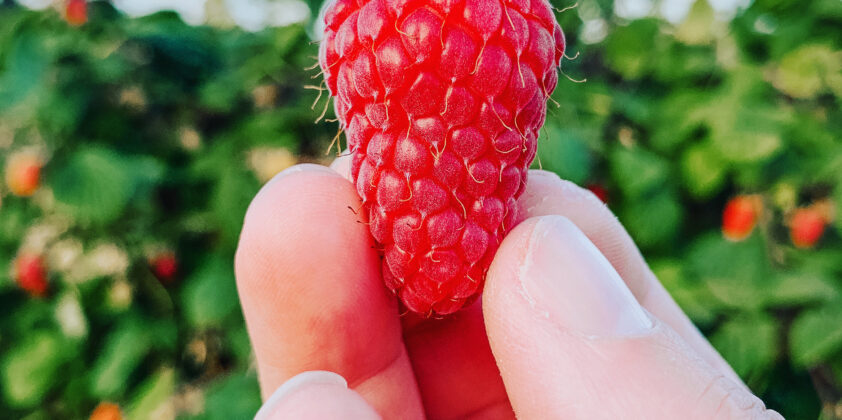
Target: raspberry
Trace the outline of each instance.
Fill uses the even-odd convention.
[[[150,267],[155,275],[163,285],[168,285],[173,282],[178,271],[178,261],[174,253],[167,251],[158,254],[150,258],[149,261]]]
[[[100,402],[91,414],[89,420],[121,420],[123,417],[119,406],[116,404],[108,402]]]
[[[43,259],[39,255],[33,254],[20,254],[14,262],[14,272],[16,281],[20,287],[34,297],[42,297],[46,295],[48,286],[47,281],[47,273]]]
[[[451,314],[476,299],[481,290],[487,269],[503,236],[519,221],[516,201],[526,187],[527,171],[535,156],[539,131],[545,120],[547,100],[557,85],[557,66],[564,53],[565,39],[547,0],[336,0],[325,12],[326,33],[318,56],[327,86],[335,100],[335,110],[353,156],[351,173],[373,236],[382,249],[384,280],[409,310],[429,316]]]
[[[759,196],[753,195],[740,195],[729,200],[723,212],[723,218],[722,231],[726,239],[733,241],[740,241],[746,239],[752,232],[757,222],[759,215],[762,210],[762,200]]]
[[[42,164],[41,160],[35,153],[25,152],[20,152],[11,155],[7,161],[5,169],[5,177],[6,183],[12,193],[17,196],[25,197],[33,195],[40,186],[40,175]]]
[[[796,209],[789,220],[790,230],[790,236],[793,244],[798,248],[806,249],[814,246],[823,235],[827,222],[825,215],[820,211],[818,207],[810,206]]]
[[[66,5],[65,16],[66,21],[72,26],[80,26],[86,23],[88,19],[87,10],[87,4],[86,0],[68,0]]]

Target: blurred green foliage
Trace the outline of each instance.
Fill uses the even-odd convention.
[[[15,418],[86,418],[100,400],[118,401],[127,418],[250,418],[261,404],[233,276],[232,261],[245,209],[263,181],[295,160],[322,161],[337,125],[314,122],[324,105],[312,90],[316,49],[302,24],[250,33],[231,28],[187,26],[170,12],[128,20],[103,1],[90,3],[90,21],[82,27],[70,27],[57,12],[29,10],[0,4],[0,157],[31,149],[44,158],[43,184],[33,197],[19,198],[0,186],[0,412]],[[609,204],[631,233],[666,288],[754,391],[772,407],[792,419],[835,418],[842,410],[842,216],[834,222],[814,249],[795,249],[789,241],[785,219],[794,208],[825,200],[842,209],[842,3],[838,0],[757,0],[730,21],[714,13],[704,0],[696,2],[687,18],[676,26],[653,17],[627,22],[612,16],[611,2],[590,0],[558,17],[578,58],[565,61],[561,69],[572,79],[561,78],[538,149],[542,166],[583,185],[599,185],[609,191]],[[722,208],[731,196],[758,193],[765,203],[764,217],[749,239],[730,243],[720,233]],[[49,296],[29,298],[14,282],[13,261],[21,250],[43,254],[49,274]],[[174,253],[179,267],[174,279],[157,280],[150,262],[161,250]],[[607,22],[605,39],[588,45],[578,38],[584,17]]]

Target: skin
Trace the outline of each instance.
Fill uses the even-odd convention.
[[[514,419],[579,418],[782,418],[756,398],[688,319],[651,272],[628,234],[609,210],[593,194],[544,171],[533,171],[520,203],[526,218],[503,242],[490,269],[482,300],[444,320],[423,320],[411,315],[401,316],[395,298],[384,287],[379,273],[380,261],[366,227],[351,210],[361,205],[348,176],[349,161],[341,157],[330,168],[301,164],[280,174],[263,188],[249,207],[236,257],[236,275],[242,305],[255,354],[263,398],[268,399],[284,383],[302,372],[322,370],[338,373],[348,384],[303,383],[266,404],[259,418]]]

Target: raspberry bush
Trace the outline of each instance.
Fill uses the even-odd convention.
[[[697,0],[686,18],[674,24],[657,17],[624,19],[610,1],[582,0],[576,9],[559,12],[573,3],[556,0],[536,15],[531,1],[499,2],[516,13],[502,14],[497,35],[486,38],[462,13],[469,1],[407,1],[406,17],[381,29],[392,52],[403,52],[408,63],[395,80],[366,67],[378,53],[362,47],[359,19],[353,38],[343,34],[342,24],[328,25],[336,44],[350,50],[327,71],[338,113],[328,112],[324,119],[339,118],[358,153],[358,181],[383,158],[403,202],[370,196],[360,221],[373,222],[380,208],[397,219],[427,205],[423,198],[438,193],[427,181],[410,190],[394,148],[379,156],[375,144],[394,144],[409,153],[427,133],[443,132],[452,158],[455,177],[485,180],[483,169],[468,173],[465,163],[491,161],[497,185],[479,209],[505,208],[515,183],[500,182],[525,168],[537,146],[536,163],[599,193],[626,226],[666,288],[754,391],[789,419],[839,418],[842,389],[842,104],[842,4],[837,0],[758,0],[729,16]],[[321,78],[318,67],[321,0],[307,1],[314,15],[309,22],[251,33],[232,27],[225,15],[211,15],[214,26],[188,26],[169,12],[130,20],[104,1],[63,2],[41,11],[0,2],[0,330],[0,418],[175,418],[251,418],[260,403],[247,337],[237,302],[231,263],[246,206],[260,186],[280,170],[299,161],[324,162],[337,124],[313,123],[325,105],[326,94],[313,106]],[[540,95],[551,92],[543,130],[510,137],[517,158],[503,166],[495,123],[523,129],[539,118],[518,119],[505,111],[538,103],[517,93],[527,82]],[[444,228],[467,219],[477,199],[467,188],[455,194],[431,172],[435,155],[424,149],[421,177],[445,191],[450,207],[429,210]],[[560,49],[545,10],[565,29],[567,50],[554,92],[552,74]],[[533,49],[511,27],[538,29],[549,48]],[[728,202],[746,196],[756,216],[731,217]],[[406,95],[419,78],[440,81],[419,100]],[[509,76],[481,80],[486,64],[500,64],[506,56]],[[432,249],[429,226],[406,234],[421,236],[416,249]],[[442,39],[468,52],[448,61]],[[505,223],[482,230],[492,248]],[[441,6],[463,11],[440,23]],[[445,249],[465,254],[460,237]],[[373,234],[388,231],[372,222]],[[347,22],[352,11],[333,20]],[[392,127],[380,133],[374,123]],[[371,2],[355,1],[354,10]]]

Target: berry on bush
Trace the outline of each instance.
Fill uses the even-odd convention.
[[[122,414],[119,406],[116,404],[108,402],[100,402],[91,414],[90,420],[122,420]]]
[[[154,275],[157,277],[162,284],[167,285],[171,284],[175,279],[178,269],[178,261],[174,253],[170,252],[163,252],[151,257],[149,263]]]
[[[7,160],[5,170],[5,181],[10,191],[16,196],[25,197],[33,195],[40,185],[40,177],[42,162],[40,158],[37,154],[28,152],[19,152],[11,155]]]
[[[73,26],[80,26],[86,23],[88,19],[87,10],[87,4],[86,0],[68,0],[66,5],[65,14],[66,21]]]
[[[797,208],[792,214],[789,220],[790,237],[793,244],[798,248],[804,249],[814,247],[823,234],[828,221],[826,215],[816,206]]]
[[[46,295],[48,286],[47,272],[43,258],[39,254],[23,253],[14,260],[14,277],[19,287],[34,297],[42,297]]]
[[[599,184],[591,184],[586,187],[590,191],[602,202],[607,204],[609,200],[608,192],[606,188]]]
[[[429,316],[451,314],[475,299],[482,287],[486,271],[503,236],[519,222],[517,199],[525,187],[528,169],[535,156],[539,131],[545,121],[547,100],[557,85],[557,68],[565,49],[564,35],[547,0],[504,1],[482,0],[409,2],[405,0],[337,0],[325,13],[326,30],[319,57],[326,84],[335,100],[335,110],[353,156],[352,175],[373,235],[383,250],[383,278],[408,309]]]
[[[728,201],[723,212],[722,231],[726,239],[733,241],[740,241],[746,239],[754,229],[763,210],[763,206],[762,199],[756,195],[739,195]]]

